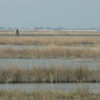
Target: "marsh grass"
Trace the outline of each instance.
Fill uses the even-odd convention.
[[[64,93],[66,92],[58,92],[54,91],[56,92],[52,91],[41,91],[29,93],[14,91],[11,92],[7,91],[0,91],[0,99],[3,100],[100,100],[100,94],[98,93],[99,94],[91,93],[86,89],[82,88],[84,89],[80,89],[73,91],[75,92]]]
[[[81,59],[85,58],[96,59],[100,59],[100,49],[96,48],[98,49],[86,48],[81,48],[83,49],[78,48],[80,49],[76,48],[71,49],[73,48],[64,48],[54,47],[50,47],[42,49],[40,48],[35,48],[35,47],[31,49],[24,49],[20,50],[16,49],[2,48],[0,48],[0,57],[3,58],[67,58],[71,59],[76,58],[81,58]]]
[[[0,44],[4,44],[8,45],[6,44],[15,45],[51,45],[66,46],[83,46],[81,45],[88,46],[99,46],[100,42],[100,38],[98,37],[90,37],[92,38],[88,37],[5,37],[1,36],[0,39]]]
[[[25,69],[19,68],[11,67],[4,69],[5,68],[0,68],[0,83],[64,83],[71,82],[69,83],[78,82],[100,82],[100,69],[91,70],[87,68],[81,67],[74,68],[70,68],[64,65],[60,66],[57,66],[45,67],[41,65],[42,66],[35,66],[29,69]]]

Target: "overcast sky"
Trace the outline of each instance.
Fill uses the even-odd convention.
[[[9,27],[23,27],[40,26],[48,26],[52,27],[61,26],[67,28],[81,28],[96,27],[100,27],[100,0],[0,0],[0,26]]]

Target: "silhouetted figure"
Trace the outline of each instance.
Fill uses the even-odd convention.
[[[19,31],[20,30],[16,29],[16,34],[14,35],[19,36],[20,36]]]

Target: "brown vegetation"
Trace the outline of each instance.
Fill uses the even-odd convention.
[[[66,93],[60,92],[56,92],[52,91],[50,92],[46,91],[48,92],[44,91],[40,91],[31,93],[20,92],[16,91],[9,92],[9,91],[4,92],[6,91],[2,92],[4,91],[0,91],[0,99],[3,100],[100,100],[100,94],[99,93],[97,94],[93,93],[89,93],[88,89],[78,89],[80,90],[76,90],[75,92]]]
[[[0,37],[0,44],[4,44],[8,45],[6,44],[17,45],[55,45],[64,46],[62,45],[67,46],[83,46],[81,45],[88,46],[95,46],[95,45],[99,46],[100,42],[100,38],[98,37],[90,37],[92,38],[88,37]]]
[[[13,67],[7,68],[6,69],[0,68],[0,83],[58,83],[75,82],[100,82],[100,69],[90,69],[82,67],[72,68],[68,67],[64,65],[60,66],[53,66],[52,64],[52,67],[45,67],[41,65],[42,66],[33,66],[32,68],[28,69],[17,68]]]
[[[85,58],[96,59],[100,59],[100,49],[84,48],[81,49],[79,48],[80,49],[76,48],[71,49],[73,48],[65,48],[53,47],[49,47],[47,48],[42,49],[40,48],[24,49],[20,50],[14,49],[9,49],[3,48],[5,49],[0,49],[0,57],[3,58],[67,58],[71,59],[76,58],[81,58],[81,59]]]

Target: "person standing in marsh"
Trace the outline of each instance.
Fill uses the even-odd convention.
[[[20,36],[19,29],[16,29],[15,37],[16,36]]]

